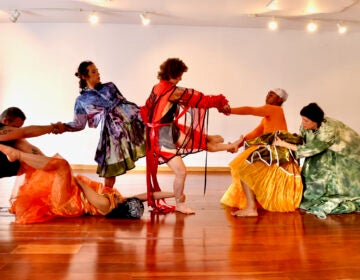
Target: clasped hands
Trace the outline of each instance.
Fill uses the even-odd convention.
[[[66,127],[64,123],[60,122],[56,122],[58,123],[53,123],[51,124],[52,128],[52,129],[51,133],[54,134],[61,134],[66,131]]]
[[[231,107],[227,104],[225,105],[220,108],[218,108],[218,110],[219,112],[224,114],[226,115],[230,115],[231,113]]]

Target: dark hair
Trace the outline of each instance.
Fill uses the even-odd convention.
[[[24,122],[26,118],[26,117],[23,111],[17,107],[9,107],[1,113],[0,117],[0,121],[1,121],[6,118],[7,120],[11,122],[15,120],[17,118],[21,118]]]
[[[142,201],[140,199],[136,198],[128,198],[123,202],[117,205],[111,212],[104,216],[107,218],[128,219],[136,219],[141,218],[144,212],[144,205]]]
[[[305,117],[317,123],[317,124],[319,128],[324,119],[324,113],[322,109],[315,103],[311,103],[301,109],[300,114],[300,115]]]
[[[178,58],[170,58],[163,62],[160,66],[160,70],[158,73],[158,79],[165,80],[169,80],[173,78],[177,78],[181,75],[188,70],[188,68],[183,61]]]
[[[88,70],[88,66],[95,64],[91,61],[84,61],[82,62],[81,62],[75,75],[76,76],[80,79],[79,82],[79,87],[80,89],[84,89],[85,88],[87,84],[85,79],[81,78],[84,77],[88,77],[89,73]]]

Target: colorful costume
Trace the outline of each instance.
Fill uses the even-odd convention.
[[[66,124],[67,131],[78,131],[84,129],[87,122],[89,127],[97,127],[100,121],[102,121],[101,126],[100,138],[96,151],[95,160],[98,164],[97,174],[102,177],[113,177],[122,174],[135,167],[135,161],[144,156],[145,156],[145,127],[139,115],[139,107],[134,103],[127,101],[113,83],[100,84],[98,89],[86,89],[82,90],[81,95],[76,99],[74,113],[74,120]]]
[[[167,162],[176,156],[185,156],[189,154],[205,150],[207,145],[205,132],[206,128],[205,118],[207,114],[207,109],[213,107],[220,108],[229,103],[223,95],[208,96],[193,89],[181,88],[166,80],[161,80],[153,89],[144,107],[141,108],[141,116],[147,126],[146,132],[147,142],[146,160],[147,169],[148,204],[155,209],[162,210],[159,204],[156,204],[150,194],[155,191],[161,191],[156,177],[158,165]]]
[[[241,182],[243,182],[253,190],[257,201],[264,209],[271,211],[282,211],[280,212],[294,211],[300,204],[302,193],[301,171],[298,163],[295,159],[295,154],[286,149],[278,147],[272,146],[275,133],[281,138],[296,144],[301,143],[302,139],[299,137],[286,132],[287,128],[286,122],[283,110],[281,106],[269,105],[268,104],[261,107],[243,107],[242,111],[236,112],[243,115],[247,115],[264,116],[259,126],[245,136],[245,150],[236,157],[230,164],[232,179],[232,183],[221,199],[221,203],[228,206],[242,209],[246,207],[247,203],[246,198]]]
[[[58,157],[52,157],[43,169],[35,169],[25,165],[25,169],[24,182],[14,191],[10,200],[11,205],[10,212],[16,215],[16,222],[24,224],[42,222],[51,220],[57,217],[76,217],[84,215],[104,215],[108,213],[101,213],[91,204],[87,200],[83,192],[77,185],[72,175],[71,169],[67,161]],[[109,212],[116,206],[116,199],[123,199],[120,193],[115,189],[103,187],[101,183],[93,181],[86,177],[77,175],[77,179],[82,180],[98,193],[107,197],[110,202]]]
[[[327,117],[326,117],[317,131],[307,130],[301,128],[300,132],[305,141],[304,145],[297,146],[297,157],[306,157],[302,169],[302,174],[305,188],[304,195],[300,207],[308,212],[313,214],[320,218],[326,218],[326,214],[339,214],[360,211],[360,139],[359,134],[341,122]]]

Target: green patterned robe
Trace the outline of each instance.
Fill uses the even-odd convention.
[[[297,146],[297,157],[306,157],[302,169],[302,174],[304,186],[304,193],[300,208],[315,215],[319,218],[325,219],[327,214],[338,214],[356,212],[360,212],[360,138],[358,133],[339,121],[326,117],[317,131],[306,130],[301,127],[300,131],[303,138],[304,138],[305,144]]]

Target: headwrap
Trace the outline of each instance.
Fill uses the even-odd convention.
[[[273,92],[284,100],[282,101],[284,102],[286,101],[288,97],[288,93],[283,89],[279,88],[275,88],[275,89],[270,90],[270,92]]]

